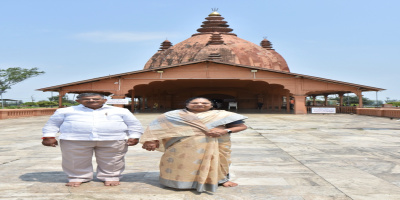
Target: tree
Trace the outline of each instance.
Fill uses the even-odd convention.
[[[37,76],[46,72],[42,71],[38,71],[38,68],[34,68],[28,69],[18,67],[14,67],[12,68],[4,69],[0,69],[0,92],[2,103],[3,101],[2,94],[4,93],[14,85],[27,79],[33,77]],[[2,104],[2,109],[3,107],[3,102]]]
[[[22,103],[21,105],[26,106],[31,106],[29,107],[38,106],[37,103],[33,102],[24,102],[26,103]]]
[[[391,99],[388,97],[386,97],[385,103],[399,102],[399,100],[395,99]]]
[[[36,104],[41,107],[49,107],[58,106],[58,102],[44,101],[38,101]]]
[[[347,95],[343,97],[343,103],[348,106],[354,105],[358,105],[359,104],[359,100],[358,96],[354,95]],[[376,105],[378,102],[378,105],[382,104],[382,101],[379,101],[377,102],[368,98],[364,97],[362,97],[363,105],[367,105],[371,106],[373,105],[378,106]],[[332,100],[337,100],[339,103],[340,99],[339,97],[330,97],[327,99]]]
[[[389,103],[396,107],[400,107],[400,101],[396,102],[391,102]]]
[[[76,102],[74,100],[70,100],[69,101],[68,96],[67,97],[66,95],[62,97],[62,103],[72,103],[72,104]],[[55,95],[57,96],[48,97],[49,101],[53,101],[58,102],[59,95]]]
[[[65,106],[77,105],[80,103],[77,103],[77,102],[73,100],[69,100],[67,95],[66,95],[62,97],[62,105]],[[55,95],[57,96],[48,97],[49,101],[52,102],[57,102],[58,104],[58,101],[59,95]]]

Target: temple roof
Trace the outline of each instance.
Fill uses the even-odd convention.
[[[290,72],[289,68],[284,58],[272,48],[272,43],[265,39],[261,42],[261,46],[240,38],[236,34],[232,33],[233,29],[229,28],[229,26],[222,16],[218,12],[214,11],[205,18],[206,19],[196,33],[189,38],[175,45],[166,47],[164,43],[160,46],[160,50],[151,57],[145,65],[143,69],[149,69],[156,68],[190,62],[205,60],[214,60],[228,63],[244,65],[276,70]]]
[[[58,91],[64,87],[72,86],[74,85],[87,83],[96,82],[101,80],[121,77],[134,74],[138,74],[148,72],[173,68],[189,65],[201,63],[208,62],[233,66],[269,72],[290,75],[299,78],[314,80],[322,82],[331,83],[349,86],[353,87],[357,87],[361,91],[380,91],[385,89],[352,83],[340,81],[318,77],[301,74],[288,72],[277,70],[262,68],[251,66],[241,65],[229,63],[219,62],[221,61],[201,60],[203,61],[190,62],[161,67],[156,69],[146,69],[117,74],[111,75],[90,79],[59,85],[44,88],[36,89],[39,91]]]

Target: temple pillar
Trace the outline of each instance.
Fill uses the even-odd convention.
[[[153,96],[149,96],[147,99],[147,101],[148,109],[151,110],[153,109],[154,96],[152,95]]]
[[[274,94],[270,97],[272,97],[271,100],[272,110],[276,111],[274,110],[276,110],[275,107],[276,103],[275,105],[275,97],[276,99],[275,94]]]
[[[312,105],[315,106],[316,106],[316,95],[312,95],[313,101]]]
[[[306,97],[308,96],[304,95],[295,95],[293,96],[294,98],[294,113],[297,114],[307,114],[306,103],[305,105],[306,101]]]
[[[135,93],[133,89],[132,88],[131,95],[131,112],[134,112],[135,110]]]
[[[363,96],[361,90],[358,94],[357,92],[357,95],[359,99],[359,103],[358,107],[361,108],[363,107],[363,102],[362,98]]]
[[[287,94],[286,95],[286,109],[287,113],[290,113],[290,97],[289,93]]]
[[[278,106],[278,110],[281,111],[282,103],[282,99],[283,99],[281,95],[280,95],[276,98],[278,98],[279,105]]]
[[[362,100],[363,95],[358,95],[359,101],[359,106],[357,107],[362,108],[363,106],[363,98]]]
[[[338,93],[339,97],[339,106],[343,106],[343,98],[344,100],[343,96],[344,98],[344,93]]]
[[[141,99],[141,110],[145,110],[146,106],[146,99],[147,97],[146,96],[142,96]]]
[[[270,93],[268,97],[268,106],[269,110],[273,110],[273,94]]]
[[[59,91],[58,103],[58,107],[61,108],[63,107],[62,103],[62,99],[65,95],[67,92],[65,91]]]
[[[328,105],[327,101],[328,103],[328,95],[325,94],[324,97],[324,106],[327,106]]]
[[[264,99],[264,109],[269,110],[269,94],[267,93]]]

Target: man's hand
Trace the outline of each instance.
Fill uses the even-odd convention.
[[[149,151],[153,151],[157,148],[159,148],[159,141],[157,140],[153,140],[155,141],[147,141],[143,144],[142,148],[147,150]]]
[[[129,146],[133,146],[137,144],[138,144],[139,140],[138,138],[129,138],[127,142],[125,143]]]
[[[43,145],[46,146],[56,147],[58,145],[58,141],[54,138],[44,138],[42,142]]]

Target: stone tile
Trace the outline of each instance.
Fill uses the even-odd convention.
[[[342,194],[340,195],[308,195],[303,197],[304,199],[305,200],[354,200],[346,195]]]
[[[237,178],[233,180],[241,185],[258,185],[277,186],[282,186],[289,185],[289,184],[285,179],[281,178]]]
[[[296,175],[291,176],[285,177],[285,179],[290,185],[297,186],[330,186],[331,184],[329,182],[322,178],[318,176],[310,177],[311,176],[303,177],[296,177]]]

